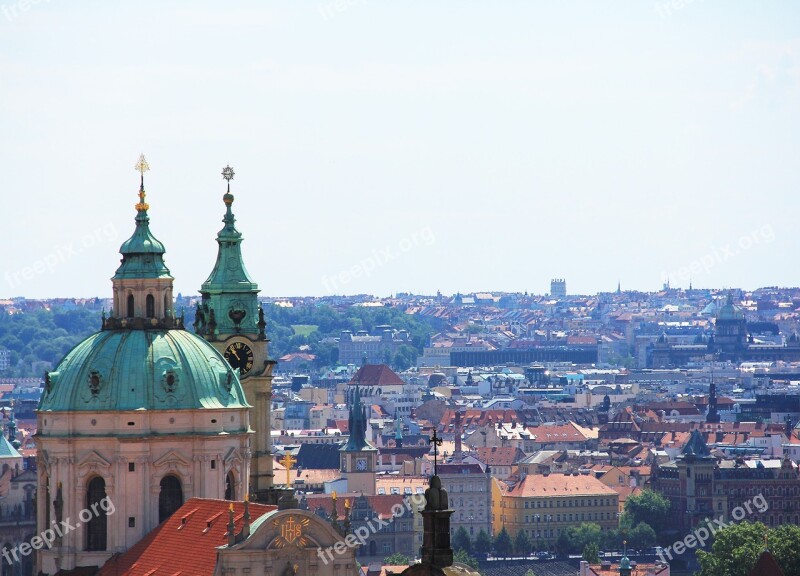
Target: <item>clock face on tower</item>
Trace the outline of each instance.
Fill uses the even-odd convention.
[[[225,349],[224,356],[233,369],[238,369],[242,376],[248,374],[253,367],[254,357],[252,349],[245,342],[234,342]]]
[[[367,467],[367,460],[363,458],[360,458],[356,460],[356,469],[359,471],[366,471]]]

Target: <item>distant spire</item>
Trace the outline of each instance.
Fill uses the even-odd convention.
[[[357,451],[361,450],[367,446],[366,435],[366,413],[365,406],[362,405],[360,391],[358,384],[356,386],[348,420],[349,430],[349,436],[348,441],[343,448],[343,450],[350,451]]]
[[[718,415],[716,388],[713,371],[711,373],[711,382],[709,388],[709,396],[708,411],[706,419],[706,423],[719,423],[721,420],[719,413]]]
[[[403,438],[402,429],[402,419],[399,417],[397,409],[395,412],[395,441],[398,448],[402,447]]]

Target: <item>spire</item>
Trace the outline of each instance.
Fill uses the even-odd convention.
[[[623,539],[623,555],[620,561],[619,566],[619,572],[620,576],[630,576],[632,568],[631,563],[627,555],[626,544],[627,546],[627,541]]]
[[[242,235],[236,228],[236,219],[232,209],[235,198],[231,191],[230,182],[234,177],[235,173],[232,167],[226,166],[222,171],[223,178],[226,182],[226,191],[222,198],[226,208],[222,221],[224,225],[217,235],[218,251],[217,260],[211,273],[200,289],[204,310],[207,316],[212,310],[216,310],[217,331],[220,335],[237,333],[258,334],[263,330],[259,325],[258,286],[251,278],[243,262],[241,251]]]
[[[112,279],[114,295],[112,314],[103,318],[102,330],[135,329],[182,329],[182,322],[174,317],[172,291],[173,278],[164,261],[165,247],[154,235],[149,228],[149,205],[145,200],[144,174],[150,167],[142,153],[134,167],[140,175],[140,184],[138,194],[139,201],[135,204],[136,213],[134,233],[120,246],[121,261]]]
[[[361,402],[360,388],[356,385],[352,403],[348,420],[349,428],[349,437],[347,442],[342,449],[346,451],[359,451],[369,446],[366,440],[366,412],[365,407]]]
[[[14,414],[15,410],[14,403],[12,400],[10,411],[10,414],[8,426],[8,441],[15,449],[19,449],[21,446],[21,442],[16,439],[16,434],[17,428],[15,419]]]
[[[402,419],[398,415],[397,409],[395,412],[395,437],[396,447],[401,448],[403,440],[402,427]]]
[[[711,377],[711,381],[709,389],[709,394],[708,411],[706,419],[706,423],[719,423],[721,420],[717,407],[717,402],[716,387],[713,372],[712,370]]]
[[[122,262],[112,279],[132,278],[139,279],[170,278],[170,272],[163,261],[164,245],[154,237],[149,228],[149,204],[145,202],[146,193],[144,188],[143,177],[145,171],[149,171],[149,165],[142,153],[134,168],[140,173],[140,188],[138,192],[139,202],[135,204],[137,214],[135,218],[135,229],[131,237],[121,245]]]

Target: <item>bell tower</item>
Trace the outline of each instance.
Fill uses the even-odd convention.
[[[250,488],[255,501],[272,503],[278,496],[272,493],[273,479],[273,464],[271,452],[271,422],[272,372],[276,362],[269,359],[264,314],[257,297],[259,289],[246,270],[241,253],[242,234],[236,229],[232,205],[235,197],[230,191],[230,182],[234,176],[234,170],[226,165],[221,174],[227,182],[227,190],[222,199],[226,207],[222,228],[217,235],[218,250],[217,259],[211,274],[201,287],[202,302],[197,307],[194,326],[195,332],[204,338],[223,354],[233,368],[238,371],[250,408],[250,422],[255,431],[252,449]]]
[[[376,473],[377,450],[366,439],[366,429],[367,423],[366,408],[361,404],[360,389],[356,386],[354,391],[350,392],[352,396],[349,402],[351,406],[348,420],[349,436],[347,443],[340,450],[340,471],[342,476],[347,482],[347,490],[351,492],[360,492],[365,495],[371,496],[376,494]]]

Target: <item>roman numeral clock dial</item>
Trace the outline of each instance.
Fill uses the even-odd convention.
[[[225,349],[224,356],[233,369],[238,369],[241,376],[247,375],[253,367],[254,357],[252,349],[246,344],[242,342],[234,342]]]

